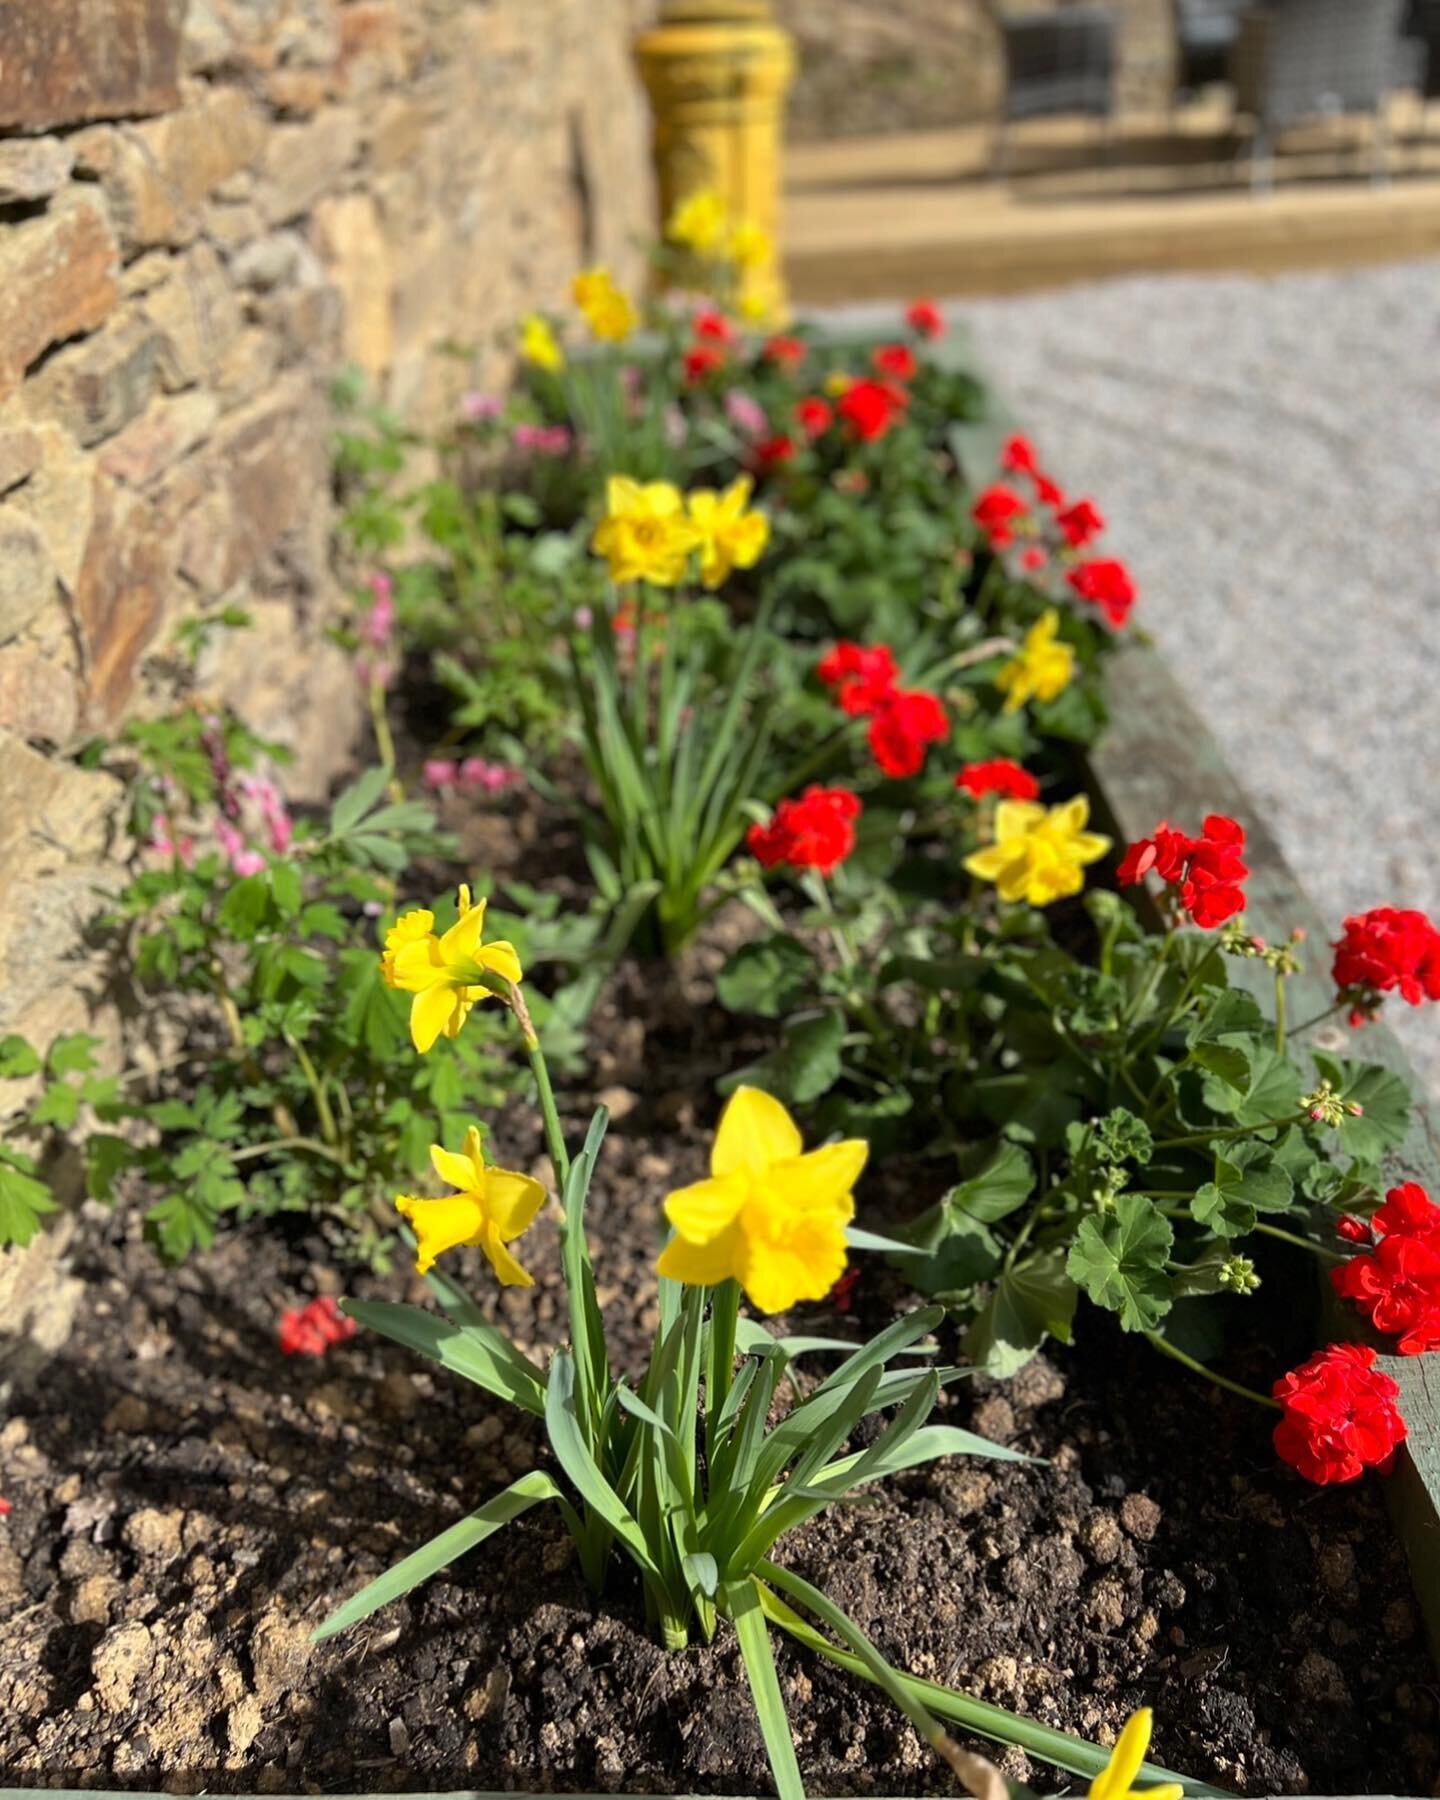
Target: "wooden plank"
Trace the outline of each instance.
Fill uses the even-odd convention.
[[[1297,924],[1306,932],[1302,969],[1289,984],[1290,1015],[1297,1024],[1326,1010],[1335,996],[1329,975],[1331,930],[1287,863],[1262,814],[1229,767],[1223,752],[1161,656],[1136,635],[1106,665],[1110,725],[1085,760],[1098,820],[1120,843],[1149,835],[1165,819],[1194,828],[1207,811],[1235,816],[1247,830],[1247,920],[1272,942],[1285,939]],[[1397,1383],[1410,1437],[1382,1489],[1408,1559],[1435,1661],[1440,1665],[1440,1356],[1380,1355],[1379,1364]],[[1396,1179],[1416,1179],[1440,1199],[1440,1107],[1426,1099],[1402,1045],[1381,1021],[1352,1043],[1345,1028],[1315,1034],[1315,1048],[1346,1050],[1391,1069],[1408,1082],[1417,1100],[1414,1125],[1393,1163]],[[1000,444],[1019,424],[986,378],[990,404],[987,419],[955,427],[951,437],[968,478],[981,485],[994,475]],[[1339,1306],[1325,1281],[1325,1322],[1339,1335],[1380,1345],[1353,1309]],[[937,346],[945,361],[976,371],[977,364],[963,332]],[[1263,999],[1273,999],[1272,981],[1258,964],[1242,964],[1234,972]]]

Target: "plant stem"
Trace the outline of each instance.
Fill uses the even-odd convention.
[[[1218,1387],[1270,1410],[1281,1411],[1277,1401],[1213,1371],[1166,1340],[1158,1332],[1146,1331],[1144,1335],[1154,1348]]]
[[[1323,1011],[1291,1029],[1289,1035],[1293,1038],[1311,1029],[1342,1010],[1347,1003],[1338,1000],[1333,1004]]]
[[[314,1100],[323,1138],[328,1145],[334,1147],[338,1141],[338,1135],[328,1098],[313,1061],[301,1042],[290,1034],[286,1032],[285,1039],[301,1068]]]
[[[247,1161],[277,1151],[303,1151],[321,1156],[345,1167],[345,1159],[341,1153],[330,1145],[313,1138],[298,1136],[285,1136],[229,1152],[230,1159],[235,1162]]]
[[[1274,974],[1275,998],[1275,1046],[1278,1054],[1284,1055],[1286,1050],[1287,1026],[1287,1006],[1286,977],[1283,971],[1277,968]]]
[[[732,1385],[740,1292],[738,1283],[731,1279],[719,1284],[714,1291],[710,1314],[705,1408],[706,1422],[707,1454],[713,1454],[713,1431]]]
[[[1182,1147],[1214,1140],[1248,1136],[1263,1131],[1299,1123],[1310,1116],[1302,1111],[1285,1117],[1263,1121],[1250,1125],[1219,1128],[1189,1133],[1184,1135],[1155,1141],[1153,1148],[1157,1150]]]
[[[542,1047],[518,984],[509,984],[509,1002],[520,1028],[534,1076],[548,1147],[555,1170],[557,1183],[562,1193],[569,1179],[570,1161]]]
[[[386,708],[384,684],[373,674],[369,686],[369,708],[377,749],[382,765],[390,769],[393,774],[387,789],[392,801],[398,802],[404,799],[404,788],[395,775],[396,753]]]
[[[1348,1260],[1343,1254],[1279,1227],[1257,1221],[1253,1229],[1257,1232],[1283,1242],[1302,1248],[1327,1261],[1342,1262]]]

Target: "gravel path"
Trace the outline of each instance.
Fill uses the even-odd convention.
[[[1068,489],[1094,493],[1111,524],[1106,543],[1133,566],[1142,593],[1142,616],[1277,832],[1289,860],[1329,920],[1380,902],[1419,907],[1440,918],[1440,261],[1283,278],[1139,278],[1015,299],[957,304],[982,358]],[[1440,1007],[1413,1010],[1393,1003],[1388,1013],[1433,1091],[1440,1094]]]

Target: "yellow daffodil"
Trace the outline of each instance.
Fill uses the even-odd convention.
[[[1073,648],[1058,638],[1059,614],[1051,608],[1028,630],[1018,654],[997,673],[994,683],[1006,697],[1004,712],[1016,712],[1032,698],[1047,701],[1054,699],[1067,687],[1074,674],[1075,654]]]
[[[686,515],[683,496],[673,484],[665,482],[640,483],[626,476],[611,476],[606,488],[606,513],[592,537],[592,549],[608,561],[612,580],[618,584],[642,579],[658,586],[674,586],[684,578],[690,553],[700,542],[700,535]]]
[[[510,942],[482,942],[486,902],[471,903],[468,885],[458,889],[459,918],[441,937],[434,932],[434,914],[428,910],[413,911],[402,916],[387,934],[380,968],[387,986],[413,994],[410,1021],[412,1041],[421,1054],[428,1052],[442,1033],[451,1039],[458,1035],[473,1004],[492,996],[479,979],[483,970],[516,984],[522,979],[521,965]]]
[[[544,317],[536,313],[529,313],[522,321],[519,349],[523,360],[550,373],[558,373],[566,366],[564,353],[551,327]]]
[[[1088,1791],[1089,1800],[1183,1800],[1184,1788],[1178,1783],[1162,1783],[1139,1792],[1132,1786],[1143,1764],[1153,1729],[1152,1709],[1142,1708],[1131,1716],[1116,1742],[1106,1768],[1091,1784]]]
[[[868,1144],[851,1139],[806,1153],[799,1130],[782,1104],[763,1091],[743,1086],[736,1090],[722,1116],[712,1150],[710,1178],[669,1194],[663,1207],[676,1234],[659,1259],[658,1274],[690,1285],[713,1286],[733,1277],[758,1309],[771,1313],[786,1310],[798,1301],[823,1299],[843,1272],[846,1260],[845,1227],[854,1214],[852,1191],[867,1159]]]
[[[688,517],[699,538],[701,583],[709,590],[720,587],[734,568],[753,568],[769,541],[770,526],[768,516],[760,510],[746,510],[754,484],[749,476],[742,476],[722,493],[712,489],[696,489],[688,497]]]
[[[836,369],[825,376],[823,385],[826,393],[833,397],[838,397],[844,394],[853,383],[854,378],[846,372]]]
[[[666,225],[666,236],[671,242],[702,256],[713,256],[723,248],[728,225],[728,213],[722,195],[712,187],[695,191],[675,206]]]
[[[637,322],[635,310],[627,295],[617,286],[608,268],[601,266],[577,274],[572,285],[573,298],[585,317],[593,334],[597,339],[608,342],[623,342],[633,331]]]
[[[740,219],[731,230],[726,247],[729,260],[742,270],[753,270],[767,266],[773,260],[773,247],[769,235],[754,220]]]
[[[1085,830],[1089,815],[1089,798],[1083,795],[1049,809],[1037,802],[1001,800],[995,814],[995,843],[967,857],[963,866],[974,876],[997,883],[1001,898],[1007,901],[1023,900],[1034,906],[1044,906],[1081,891],[1084,885],[1083,867],[1102,858],[1110,847],[1110,838]]]
[[[414,1196],[398,1196],[394,1205],[411,1226],[417,1238],[416,1272],[426,1274],[441,1254],[462,1245],[480,1245],[503,1286],[532,1286],[534,1280],[505,1246],[528,1228],[545,1200],[545,1187],[527,1175],[485,1166],[479,1130],[472,1126],[466,1133],[462,1152],[456,1155],[435,1144],[431,1150],[432,1165],[441,1179],[459,1192],[437,1199]]]

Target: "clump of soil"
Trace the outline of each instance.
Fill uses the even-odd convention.
[[[621,1566],[603,1602],[586,1589],[557,1520],[541,1510],[350,1634],[314,1649],[306,1635],[341,1599],[515,1475],[546,1460],[538,1429],[481,1393],[365,1333],[318,1361],[281,1359],[274,1340],[278,1309],[339,1282],[318,1239],[239,1229],[176,1273],[162,1270],[124,1221],[96,1214],[85,1221],[83,1265],[91,1300],[74,1338],[0,1429],[0,1466],[13,1513],[0,1527],[0,1771],[10,1783],[253,1792],[479,1789],[747,1794],[773,1791],[733,1639],[667,1656],[645,1630],[635,1585]],[[1046,1466],[957,1461],[894,1480],[785,1541],[781,1559],[827,1588],[900,1664],[1094,1739],[1107,1740],[1137,1703],[1158,1709],[1157,1759],[1243,1793],[1430,1792],[1439,1755],[1434,1687],[1402,1559],[1372,1483],[1319,1493],[1275,1464],[1265,1415],[1196,1385],[1089,1313],[1077,1349],[1040,1358],[1006,1387],[976,1381],[951,1392],[945,1416],[1042,1458]],[[590,1222],[601,1293],[619,1359],[634,1365],[654,1323],[653,1263],[663,1193],[702,1171],[703,1133],[665,1122],[668,1078],[656,1072],[653,1099],[623,1089]],[[814,1793],[952,1793],[953,1783],[881,1695],[784,1643],[777,1655],[803,1770]],[[541,1223],[525,1241],[538,1287],[498,1294],[478,1267],[466,1271],[518,1341],[540,1350],[563,1331],[554,1226]],[[870,1263],[849,1316],[805,1308],[805,1327],[855,1337],[893,1315],[904,1289]],[[359,1291],[426,1303],[424,1285],[404,1272],[357,1282]],[[1046,1778],[1011,1751],[1007,1772]],[[704,1097],[690,1072],[672,1091]]]

